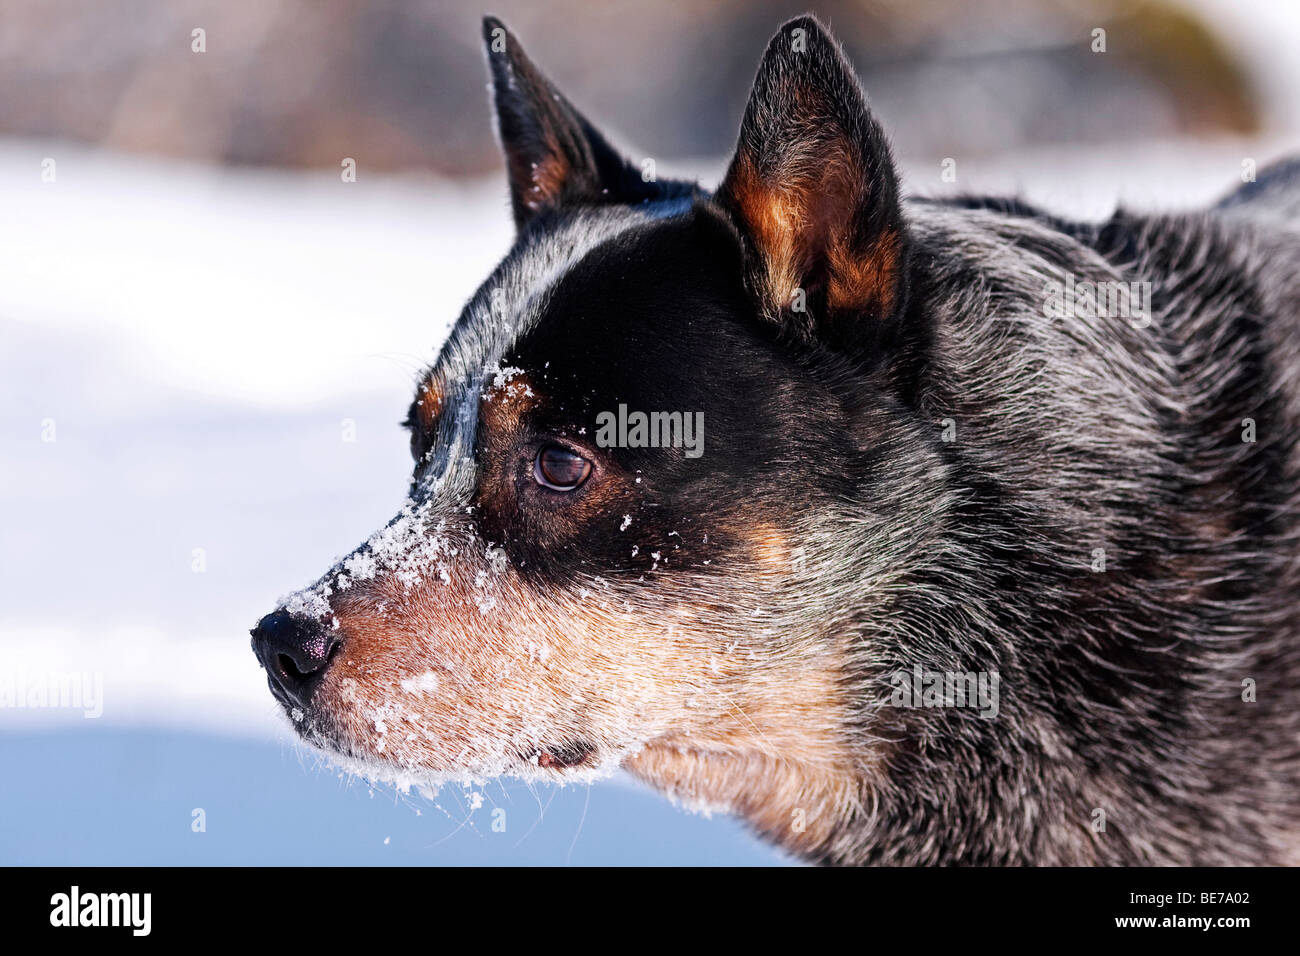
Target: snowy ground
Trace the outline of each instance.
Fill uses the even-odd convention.
[[[492,785],[476,796],[447,787],[436,801],[402,798],[339,779],[293,743],[248,647],[247,629],[284,594],[308,582],[392,515],[404,492],[409,456],[399,428],[415,371],[431,358],[460,306],[510,240],[504,190],[497,180],[469,186],[401,179],[343,184],[333,177],[212,170],[120,158],[59,144],[0,141],[0,263],[0,462],[0,680],[58,672],[103,676],[103,715],[86,720],[77,709],[0,708],[0,863],[445,863],[772,863],[782,857],[749,838],[734,820],[691,816],[625,781],[561,789]],[[937,164],[911,162],[907,182],[917,192],[1014,190],[1068,214],[1103,216],[1118,198],[1138,207],[1184,206],[1214,198],[1238,181],[1242,158],[1273,159],[1287,143],[1156,144],[1112,154],[1049,152],[959,169],[956,185],[941,183]],[[507,833],[491,833],[487,814],[497,805],[508,807]],[[207,833],[190,832],[195,807],[207,811]],[[45,157],[56,160],[56,182],[39,178]],[[712,178],[719,162],[697,166]]]

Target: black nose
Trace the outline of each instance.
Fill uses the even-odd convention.
[[[279,610],[264,617],[251,632],[254,652],[268,673],[268,682],[274,696],[287,706],[306,706],[324,674],[331,659],[342,644],[342,638],[318,621],[295,616],[284,610]]]

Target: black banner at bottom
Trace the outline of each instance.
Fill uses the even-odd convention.
[[[796,929],[808,941],[841,938],[849,927],[866,945],[876,928],[915,933],[917,939],[1007,940],[1125,938],[1176,943],[1198,937],[1230,945],[1260,930],[1270,934],[1295,928],[1296,871],[1276,869],[950,870],[584,870],[302,869],[282,868],[15,868],[0,870],[0,922],[10,943],[29,936],[76,936],[81,943],[107,938],[306,943],[375,942],[398,930],[406,938],[455,928],[488,934],[576,932],[591,940],[593,930],[663,934],[682,943],[727,938],[781,923]]]

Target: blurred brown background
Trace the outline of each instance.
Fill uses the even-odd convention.
[[[449,0],[4,0],[0,23],[0,135],[79,140],[123,151],[219,163],[333,169],[348,155],[370,170],[426,170],[455,176],[481,173],[499,165],[488,117],[478,17],[489,11],[501,16],[572,100],[623,143],[663,157],[723,156],[730,148],[759,53],[780,22],[809,8],[828,21],[858,66],[869,94],[903,158],[992,153],[1023,145],[1256,132],[1263,120],[1257,78],[1192,5],[1084,0],[971,4],[950,0],[886,3],[861,0],[715,0],[528,3],[494,0],[486,6]],[[1106,29],[1106,53],[1091,52],[1093,28]],[[206,31],[206,53],[191,52],[191,30]]]

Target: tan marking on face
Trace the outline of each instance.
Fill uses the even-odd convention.
[[[750,536],[751,546],[759,566],[766,571],[778,575],[789,575],[798,552],[790,548],[788,537],[781,529],[773,525],[758,525]]]
[[[620,765],[678,800],[740,812],[761,832],[792,849],[812,850],[828,841],[836,822],[861,808],[860,784],[846,736],[848,706],[840,685],[839,652],[784,658],[764,652],[761,642],[729,647],[698,623],[702,613],[688,605],[639,608],[618,597],[558,595],[548,601],[505,568],[488,588],[455,570],[449,582],[407,592],[390,584],[347,592],[334,606],[346,642],[315,700],[330,716],[337,744],[362,759],[386,761],[411,772],[492,774],[548,771],[547,749],[580,740],[594,745],[596,764]],[[497,603],[486,613],[480,610],[488,593]]]
[[[439,383],[430,376],[422,382],[419,390],[417,404],[417,416],[420,427],[427,432],[431,430],[442,412],[445,398],[444,393]]]
[[[464,530],[442,530],[448,539],[446,563],[435,563],[428,576],[408,589],[393,574],[356,583],[332,596],[331,605],[345,643],[313,700],[331,739],[352,755],[430,772],[495,774],[522,771],[540,747],[583,741],[596,745],[596,759],[616,761],[642,741],[677,728],[706,724],[726,712],[723,700],[705,690],[736,667],[715,636],[696,629],[691,607],[635,608],[624,595],[596,586],[558,593],[539,593],[497,552]]]
[[[508,369],[499,373],[484,388],[480,406],[480,413],[485,427],[495,434],[513,433],[519,428],[527,414],[535,410],[541,404],[541,395],[534,390],[531,378],[523,371]]]
[[[692,578],[688,572],[663,573],[635,581],[577,577],[540,587],[497,548],[482,539],[464,512],[431,512],[400,529],[406,548],[375,573],[360,573],[328,595],[343,646],[322,680],[303,728],[308,736],[373,768],[422,777],[598,774],[622,766],[680,800],[733,809],[789,848],[813,849],[827,841],[837,820],[857,810],[862,798],[848,739],[851,709],[842,688],[845,648],[773,629],[769,610],[782,604],[791,558],[788,535],[774,526],[753,527],[724,578]],[[590,748],[590,758],[569,770],[560,755]],[[404,557],[419,549],[414,575]]]

